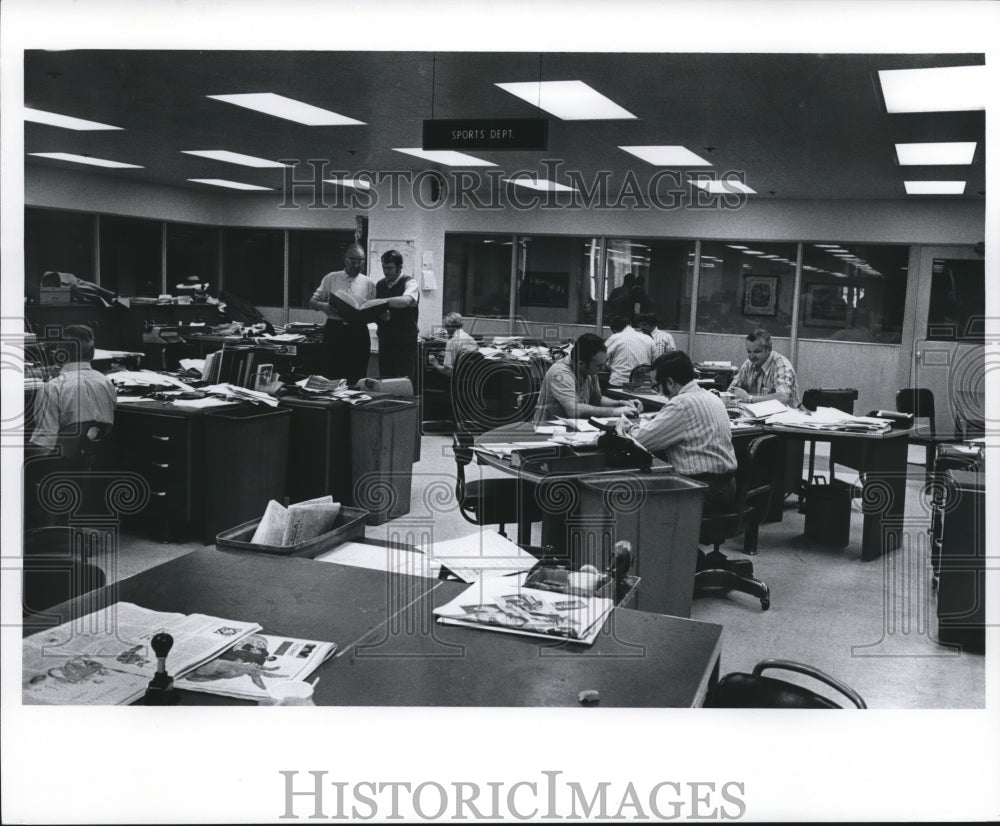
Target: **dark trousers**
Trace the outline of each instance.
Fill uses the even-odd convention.
[[[384,378],[393,377],[405,377],[410,379],[416,393],[415,372],[415,365],[417,353],[417,340],[402,342],[384,341],[380,339],[379,344],[379,368],[380,376]]]
[[[703,514],[724,513],[731,512],[735,504],[736,494],[735,476],[731,474],[718,475],[714,474],[701,474],[690,477],[707,485],[703,501]]]
[[[326,366],[326,376],[331,379],[345,378],[349,384],[355,384],[361,378],[367,375],[367,369],[370,352],[370,337],[367,324],[346,324],[328,318],[324,332],[324,362]]]

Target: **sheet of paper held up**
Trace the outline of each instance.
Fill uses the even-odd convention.
[[[485,576],[501,576],[530,570],[538,560],[533,555],[495,531],[485,529],[465,536],[421,547],[429,557],[465,582],[473,583]]]

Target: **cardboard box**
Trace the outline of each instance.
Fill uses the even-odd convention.
[[[39,304],[65,304],[71,302],[71,287],[67,286],[61,287],[40,287]]]

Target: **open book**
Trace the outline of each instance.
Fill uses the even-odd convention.
[[[612,599],[558,593],[524,587],[524,575],[482,577],[452,601],[433,610],[441,623],[466,626],[545,638],[551,641],[553,637],[589,644],[595,641],[614,606]]]
[[[388,298],[372,299],[360,302],[349,292],[345,290],[339,290],[330,295],[330,302],[341,314],[345,320],[356,320],[368,322],[373,321],[388,309]]]
[[[174,643],[166,659],[167,673],[176,678],[207,662],[262,628],[258,623],[227,620],[199,614],[186,615],[153,611],[128,602],[119,602],[97,612],[23,639],[22,694],[24,704],[75,705],[109,705],[130,703],[143,695],[156,670],[157,659],[149,644],[153,636],[162,631],[172,635]]]
[[[290,505],[286,508],[273,499],[269,501],[264,514],[253,535],[250,543],[284,547],[300,544],[332,530],[342,505],[333,501],[332,496],[326,496]]]
[[[283,680],[302,681],[337,650],[336,643],[289,638],[256,633],[246,638],[214,659],[200,666],[174,682],[177,688],[238,698],[259,700],[268,697],[268,685]]]

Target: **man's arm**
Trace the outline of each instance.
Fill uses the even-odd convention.
[[[642,421],[631,429],[631,437],[651,453],[661,452],[671,445],[679,441],[687,428],[686,418],[679,407],[668,401],[654,417],[647,421]]]
[[[58,407],[48,383],[44,383],[39,389],[34,400],[36,427],[30,439],[31,444],[50,450],[54,449],[58,439],[59,425]]]
[[[404,288],[404,293],[402,296],[389,298],[388,305],[390,308],[399,309],[417,305],[419,301],[419,290],[414,279],[408,278],[405,283]]]

